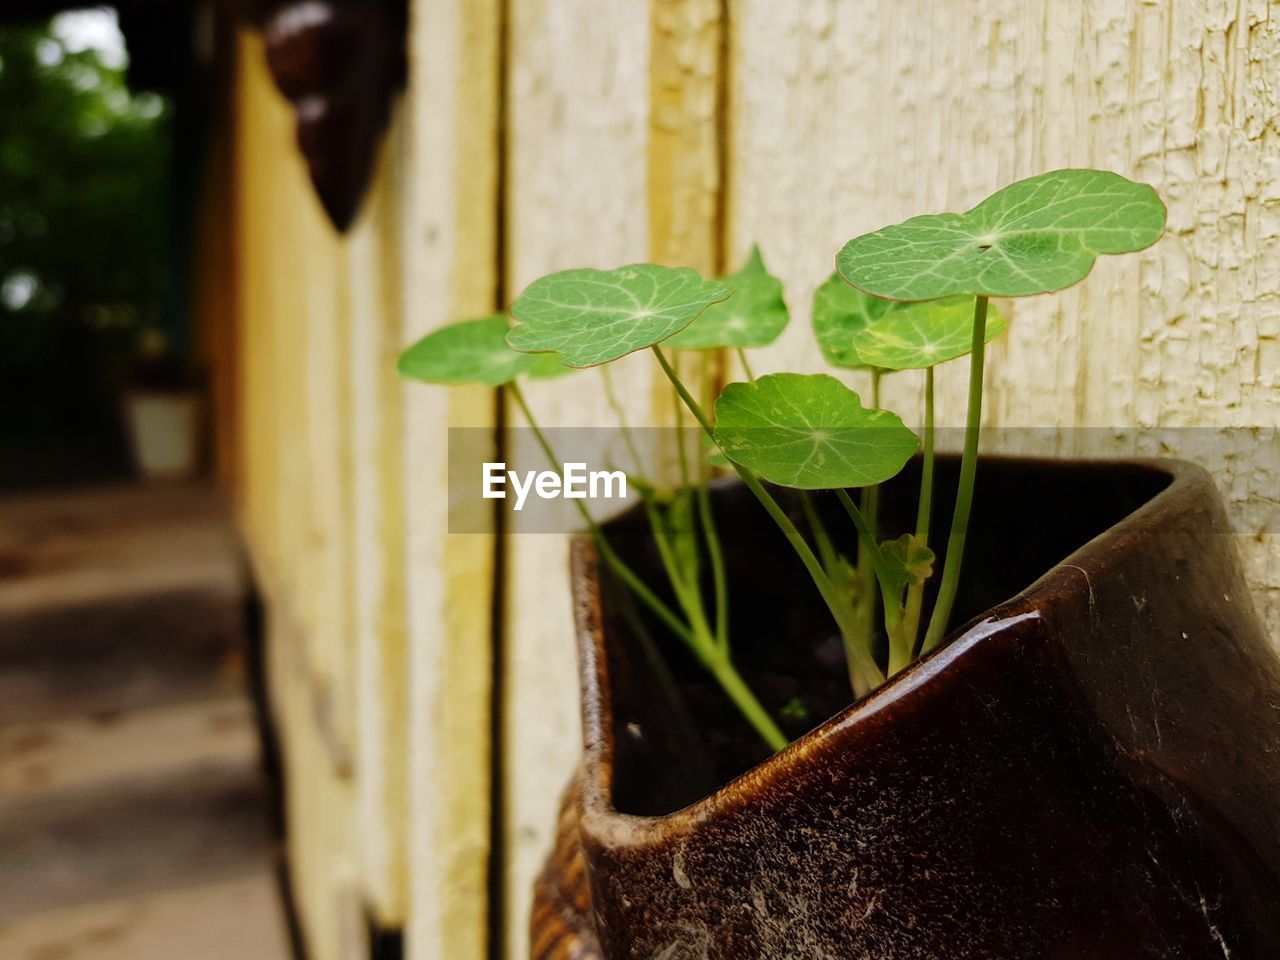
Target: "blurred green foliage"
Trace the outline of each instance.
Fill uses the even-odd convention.
[[[132,95],[125,82],[123,57],[69,41],[57,18],[45,24],[0,24],[0,433],[5,439],[98,431],[115,416],[112,384],[140,331],[159,322],[174,271],[171,247],[170,110],[165,99],[153,94]]]

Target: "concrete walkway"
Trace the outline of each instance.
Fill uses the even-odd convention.
[[[253,711],[244,694],[246,587],[233,536],[217,496],[206,487],[126,486],[0,499],[0,957],[11,960],[288,960],[287,938],[272,871],[266,787],[262,777]]]

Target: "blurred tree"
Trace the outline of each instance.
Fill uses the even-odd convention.
[[[46,24],[0,24],[0,433],[6,441],[115,433],[114,383],[140,331],[158,324],[175,274],[171,214],[171,111],[165,99],[153,93],[133,94],[126,88],[124,54],[78,42],[55,18]]]

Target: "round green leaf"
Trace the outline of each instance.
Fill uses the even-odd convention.
[[[863,408],[858,395],[832,376],[783,373],[764,376],[753,382],[728,384],[716,403],[716,439],[726,456],[774,483],[806,490],[864,486],[885,481],[898,473],[917,449],[918,439],[892,412]]]
[[[1139,251],[1156,242],[1165,227],[1166,210],[1152,188],[1107,171],[1065,169],[1019,181],[996,193],[966,213],[920,216],[849,241],[837,256],[838,270],[847,281],[875,295],[900,300],[928,300],[956,294],[1014,297],[1043,293],[1067,287],[1086,277],[1098,255]]]
[[[751,254],[743,268],[723,279],[733,293],[728,300],[710,306],[687,327],[666,341],[666,346],[673,349],[705,349],[765,346],[777,338],[789,321],[789,313],[783,297],[782,283],[767,271],[758,246],[753,246]]]
[[[535,281],[511,307],[516,324],[506,337],[513,348],[525,352],[557,351],[567,367],[586,367],[610,362],[627,354],[659,343],[688,326],[705,308],[730,296],[729,286],[704,279],[693,269],[637,264],[611,270],[575,269],[552,274]]]
[[[851,369],[860,369],[871,365],[862,359],[854,347],[854,340],[859,333],[880,318],[896,302],[871,295],[849,284],[836,272],[816,290],[813,303],[812,324],[818,344],[827,361],[834,366]]]
[[[895,303],[879,320],[860,331],[853,339],[853,349],[864,362],[887,370],[922,369],[968,354],[972,346],[974,306],[973,296],[960,296],[931,301]],[[994,306],[989,305],[984,336],[988,342],[1004,331],[1007,325]]]
[[[479,383],[491,386],[501,386],[528,370],[535,364],[535,357],[513,351],[505,340],[509,329],[506,317],[500,314],[451,324],[433,331],[403,352],[399,358],[397,367],[401,376],[436,384],[454,384]]]

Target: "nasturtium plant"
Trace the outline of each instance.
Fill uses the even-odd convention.
[[[686,328],[665,341],[665,346],[671,349],[691,350],[761,347],[773,342],[787,325],[790,316],[784,299],[782,282],[768,272],[758,246],[754,246],[748,260],[738,271],[723,278],[723,283],[732,290],[732,296],[707,308]]]
[[[916,302],[890,302],[890,308],[876,321],[860,330],[852,339],[853,350],[865,363],[887,370],[924,369],[965,355],[971,351],[973,332],[973,299],[964,295],[935,300]],[[1005,323],[995,308],[989,308],[984,338],[989,342],[1005,330]]]
[[[831,375],[770,374],[750,383],[728,384],[716,403],[715,439],[726,456],[775,484],[809,490],[859,487],[882,482],[896,475],[918,448],[918,439],[894,413],[865,408],[857,394]]]
[[[1010,184],[964,214],[946,213],[922,216],[850,240],[836,257],[840,274],[850,283],[877,296],[901,300],[928,300],[956,294],[1015,297],[1055,291],[1084,279],[1098,255],[1132,252],[1147,248],[1159,238],[1165,225],[1166,209],[1152,188],[1106,171],[1066,169],[1040,175]]]
[[[513,327],[507,337],[509,345],[522,352],[559,352],[563,364],[572,367],[586,367],[606,363],[669,338],[691,324],[706,308],[729,297],[732,289],[723,283],[705,279],[692,269],[667,267],[650,264],[635,264],[611,270],[574,269],[558,272],[534,281],[512,306]]]
[[[848,241],[837,257],[838,271],[814,295],[813,328],[823,354],[833,367],[870,371],[870,403],[830,375],[784,372],[753,378],[743,348],[772,343],[788,319],[780,281],[769,274],[757,248],[739,270],[721,281],[705,279],[692,270],[638,263],[613,270],[567,270],[535,281],[511,308],[515,325],[498,315],[437,330],[402,355],[401,373],[433,382],[503,385],[523,411],[549,460],[559,462],[524,401],[518,380],[556,376],[575,368],[604,364],[647,347],[704,436],[691,450],[674,431],[681,483],[673,489],[642,476],[641,458],[604,365],[602,374],[610,404],[618,414],[667,589],[657,594],[619,557],[585,505],[575,500],[604,564],[651,615],[683,643],[770,748],[780,749],[788,739],[734,666],[729,624],[729,585],[707,481],[718,465],[733,469],[775,523],[806,569],[840,632],[852,689],[860,696],[942,642],[957,593],[975,485],[986,344],[1005,327],[989,298],[1045,293],[1081,280],[1099,255],[1138,250],[1156,241],[1165,222],[1165,209],[1151,188],[1102,171],[1062,170],[1014,183],[963,214],[921,216]],[[945,549],[935,548],[931,528],[934,476],[934,370],[939,364],[968,355],[969,376],[964,445]],[[878,488],[920,452],[919,500],[913,529],[884,534],[878,512]],[[919,438],[894,413],[877,409],[880,378],[890,371],[923,368],[923,423]],[[713,349],[736,350],[748,382],[730,383],[714,398]],[[694,399],[671,358],[680,350],[703,350],[702,400]],[[842,538],[817,507],[813,491],[830,491],[853,525]],[[787,510],[764,481],[793,490]],[[808,715],[802,704],[778,712],[789,723]],[[937,568],[940,572],[932,608],[925,610],[925,594]]]
[[[1099,255],[1138,251],[1156,242],[1165,227],[1166,209],[1152,188],[1104,170],[1058,170],[1011,184],[964,213],[920,216],[848,241],[836,258],[843,279],[872,295],[906,301],[929,301],[962,294],[972,298],[969,392],[964,443],[957,492],[937,596],[921,649],[927,651],[937,646],[944,637],[957,592],[975,484],[990,296],[1016,297],[1050,292],[1083,280]],[[939,331],[901,327],[882,340],[879,360],[893,359],[905,365],[920,365],[920,347],[940,349]],[[931,494],[933,387],[931,364],[927,365],[925,454],[917,537],[925,544]],[[891,667],[902,665],[902,653],[911,653],[921,601],[920,588],[910,588],[898,641],[897,665],[891,649]],[[865,331],[859,334],[855,349],[873,347]],[[890,647],[896,642],[890,625]]]
[[[513,351],[505,341],[509,328],[506,317],[500,314],[451,324],[430,333],[402,353],[398,362],[398,372],[405,377],[430,383],[448,385],[476,383],[492,386],[500,386],[531,370],[537,361],[535,357]]]

